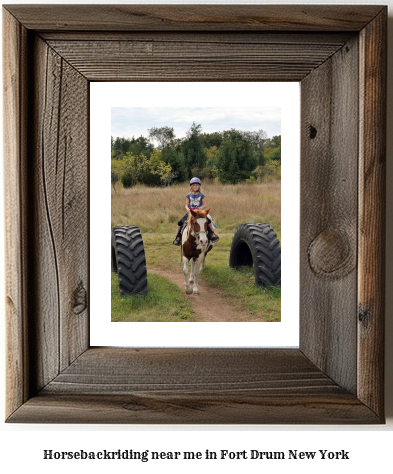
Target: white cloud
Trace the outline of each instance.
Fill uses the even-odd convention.
[[[177,138],[184,137],[194,121],[202,126],[202,130],[207,133],[235,128],[240,130],[257,131],[263,129],[269,137],[281,134],[281,111],[280,107],[172,107],[112,107],[111,136],[129,138],[142,135],[148,137],[148,128],[166,126],[173,127]]]

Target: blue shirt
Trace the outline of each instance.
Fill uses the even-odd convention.
[[[186,197],[189,201],[188,206],[190,208],[199,208],[203,205],[202,201],[205,196],[203,193],[193,194],[194,193],[190,193],[186,195]]]

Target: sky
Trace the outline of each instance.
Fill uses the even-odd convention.
[[[143,136],[148,137],[148,128],[168,126],[174,128],[176,138],[184,138],[194,121],[202,126],[202,131],[207,133],[226,130],[233,128],[240,130],[255,131],[264,130],[269,138],[275,135],[281,135],[281,107],[247,107],[241,108],[233,107],[117,107],[111,107],[111,134],[114,138],[119,137],[129,138]]]

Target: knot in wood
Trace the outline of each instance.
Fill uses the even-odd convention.
[[[366,327],[368,326],[368,322],[370,317],[370,310],[364,307],[359,307],[358,313],[358,317],[359,323],[360,323],[364,326],[362,327]]]
[[[87,305],[87,295],[86,290],[82,282],[80,282],[77,287],[73,294],[73,313],[77,315],[81,313],[86,309]]]
[[[314,126],[310,125],[309,129],[310,135],[310,139],[314,139],[317,135],[317,130]]]
[[[310,244],[308,250],[309,264],[314,273],[322,278],[337,279],[342,278],[351,272],[355,266],[354,252],[352,250],[350,240],[345,233],[337,230],[328,228],[319,233],[316,237]]]

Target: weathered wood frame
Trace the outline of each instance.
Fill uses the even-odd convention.
[[[8,422],[59,423],[383,423],[385,164],[386,44],[387,7],[374,6],[165,6],[55,5],[28,6],[10,5],[3,8],[4,42],[6,219],[7,317],[7,396],[6,417]],[[301,85],[301,272],[300,349],[129,349],[89,347],[89,81],[132,81],[299,81]]]

